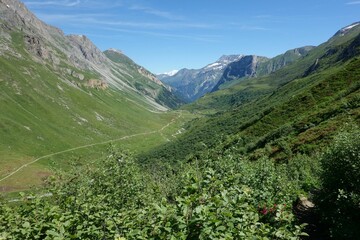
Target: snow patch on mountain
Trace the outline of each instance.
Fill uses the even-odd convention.
[[[224,70],[227,66],[229,63],[240,60],[245,55],[224,55],[215,62],[206,66],[203,70],[207,71],[212,70]]]
[[[354,27],[358,26],[360,23],[357,23],[353,24],[342,29],[345,30],[349,30],[353,28]]]
[[[343,36],[349,32],[349,31],[355,27],[356,27],[360,25],[360,22],[355,22],[357,23],[354,23],[339,30],[335,35],[336,36]]]
[[[157,75],[166,75],[170,77],[175,75],[180,71],[178,70],[171,70],[171,71],[160,74]]]

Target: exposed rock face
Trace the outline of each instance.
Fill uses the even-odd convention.
[[[138,69],[139,73],[148,78],[159,85],[161,85],[167,88],[169,87],[165,85],[156,77],[156,76],[144,68],[143,67],[139,67]],[[170,87],[169,89],[171,89]]]
[[[240,59],[240,60],[230,63],[225,70],[221,78],[218,82],[216,86],[211,90],[214,91],[218,90],[219,86],[225,83],[226,82],[231,81],[238,78],[247,77],[253,77],[256,75],[256,71],[259,61],[262,61],[266,59],[266,58],[253,55],[248,55],[250,56],[245,56]]]
[[[44,38],[48,40],[52,40],[54,36],[63,36],[63,32],[59,29],[46,24],[37,18],[33,13],[29,11],[23,3],[18,0],[0,0],[0,19],[4,21],[4,25],[11,29],[19,29],[26,33],[35,34]]]
[[[47,59],[49,58],[49,54],[48,50],[44,47],[42,42],[41,39],[36,36],[25,35],[25,42],[27,46],[28,51],[32,52],[34,54],[43,59]]]
[[[108,84],[105,82],[101,80],[93,79],[89,79],[91,80],[88,80],[86,84],[85,85],[85,86],[98,89],[104,90],[108,88]]]
[[[70,43],[73,47],[70,59],[80,67],[84,68],[89,66],[83,65],[82,64],[84,59],[88,61],[99,65],[108,62],[108,61],[107,57],[103,54],[101,50],[96,47],[86,36],[82,35],[69,35],[68,34],[67,39],[69,39]]]
[[[285,53],[277,56],[271,59],[265,57],[261,57],[253,55],[246,56],[228,65],[227,69],[225,69],[224,74],[213,89],[212,92],[216,91],[224,87],[226,83],[236,80],[238,81],[242,79],[257,77],[260,77],[269,74],[278,70],[292,63],[300,58],[305,56],[310,51],[315,47],[312,46],[305,46],[307,47],[298,48],[286,51]]]

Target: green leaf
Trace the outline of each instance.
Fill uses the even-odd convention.
[[[225,231],[226,229],[226,227],[224,226],[220,226],[216,228],[216,231]]]
[[[22,226],[25,228],[30,228],[30,223],[29,222],[25,222],[25,224],[24,222]]]

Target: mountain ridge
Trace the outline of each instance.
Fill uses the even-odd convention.
[[[188,102],[193,102],[208,93],[217,91],[223,88],[226,88],[248,78],[254,78],[263,76],[274,72],[304,56],[315,47],[312,46],[307,46],[289,50],[273,58],[262,57],[264,56],[237,54],[239,55],[222,55],[216,62],[211,63],[200,69],[189,69],[185,68],[180,70],[174,75],[170,76],[166,75],[158,75],[161,81],[173,87],[178,96]]]
[[[177,96],[188,102],[194,101],[205,94],[211,91],[222,74],[224,69],[229,63],[237,60],[243,57],[243,55],[222,55],[218,60],[213,63],[207,65],[200,69],[190,69],[184,68],[179,70],[175,75],[171,76],[161,76],[161,81],[171,86],[174,90]]]
[[[3,5],[1,12],[3,23],[3,29],[9,27],[14,29],[18,29],[24,33],[26,39],[28,50],[33,53],[36,61],[49,61],[56,69],[61,63],[60,59],[67,59],[69,64],[83,70],[88,70],[96,72],[102,76],[101,81],[105,81],[109,85],[123,91],[130,91],[135,93],[139,91],[128,84],[123,80],[130,74],[120,68],[109,59],[105,55],[90,39],[83,35],[66,35],[59,29],[43,22],[28,10],[24,4],[17,0],[13,1],[5,0],[0,1]],[[156,95],[153,91],[146,92],[150,97],[143,100],[152,106],[162,110],[167,110],[157,102]],[[149,73],[149,81],[153,81],[162,88],[164,85]],[[111,69],[116,69],[117,74],[115,75]]]
[[[294,62],[300,58],[306,56],[315,46],[306,46],[302,47],[288,50],[284,53],[276,56],[272,58],[261,57],[254,55],[249,55],[247,58],[236,61],[228,65],[227,69],[225,69],[224,74],[219,80],[218,82],[211,92],[214,92],[222,88],[225,88],[235,84],[247,78],[252,78],[264,76],[272,73]]]

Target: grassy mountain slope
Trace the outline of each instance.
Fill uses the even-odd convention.
[[[173,108],[180,107],[181,102],[172,92],[171,88],[165,85],[159,80],[156,77],[156,76],[144,68],[138,65],[125,55],[119,51],[112,49],[104,51],[104,54],[110,59],[114,62],[118,63],[122,68],[126,67],[132,69],[132,81],[128,81],[128,84],[145,95],[148,95],[149,97],[156,96],[155,101],[160,104]]]
[[[217,148],[221,151],[231,150],[246,154],[252,158],[267,155],[280,160],[297,153],[311,153],[330,143],[333,135],[340,131],[349,124],[359,125],[359,98],[360,76],[359,41],[360,27],[352,29],[344,35],[334,37],[310,52],[308,56],[266,77],[244,81],[232,88],[216,92],[193,103],[183,108],[204,113],[216,113],[192,122],[187,131],[177,142],[169,143],[163,147],[155,150],[151,154],[142,157],[144,161],[152,161],[149,159],[176,160],[191,158],[198,152],[210,148]]]
[[[22,189],[33,183],[38,183],[40,179],[51,172],[51,160],[55,161],[59,167],[67,167],[72,159],[81,157],[84,153],[86,158],[95,159],[106,147],[105,142],[136,134],[145,134],[155,141],[147,145],[151,146],[167,141],[177,129],[165,134],[162,129],[170,123],[178,126],[175,120],[184,121],[177,118],[180,113],[168,112],[169,107],[177,107],[179,102],[169,90],[150,73],[124,56],[123,59],[111,59],[104,54],[84,36],[66,36],[59,30],[47,25],[39,20],[18,1],[2,0],[0,4],[0,126],[0,180],[20,167],[42,156],[74,148],[93,144],[99,144],[80,151],[47,158],[28,167],[10,179],[0,182],[1,189],[7,191],[15,187]],[[158,132],[158,138],[151,135]],[[135,144],[132,150],[137,150]],[[141,140],[139,144],[144,144]]]

